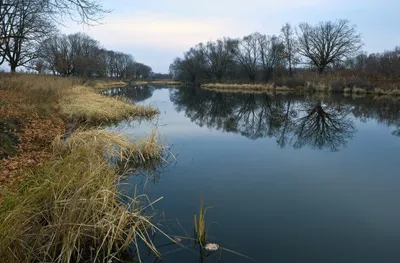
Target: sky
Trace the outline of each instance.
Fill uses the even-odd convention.
[[[105,48],[132,54],[136,61],[144,63],[152,67],[154,72],[167,73],[170,64],[176,56],[180,56],[191,47],[199,43],[217,39],[225,36],[234,37],[241,37],[256,32],[267,34],[279,34],[281,26],[287,22],[296,25],[303,21],[312,24],[327,20],[348,19],[353,24],[357,25],[358,31],[362,34],[364,45],[363,49],[369,53],[386,51],[400,45],[400,0],[285,0],[201,0],[197,1],[185,0],[103,0],[104,7],[113,11],[102,19],[101,24],[91,27],[68,23],[60,30],[65,33],[85,32],[100,42]]]

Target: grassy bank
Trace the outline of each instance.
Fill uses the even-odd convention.
[[[203,84],[202,88],[224,92],[234,92],[255,93],[271,91],[306,92],[331,92],[342,93],[387,95],[394,96],[400,95],[400,81],[386,80],[368,80],[355,77],[341,77],[329,75],[323,76],[314,76],[316,75],[304,76],[300,75],[292,78],[283,78],[277,79],[274,83],[260,84],[243,84],[221,83],[213,83]]]
[[[278,87],[271,84],[231,84],[215,83],[211,83],[209,84],[204,84],[200,87],[207,89],[212,90],[231,92],[253,92],[257,93],[267,91],[294,91],[296,90],[288,87]]]
[[[80,122],[91,123],[97,123],[117,121],[130,118],[139,117],[145,117],[150,118],[160,113],[157,109],[149,106],[135,105],[121,99],[108,97],[101,95],[93,91],[93,88],[85,86],[75,86],[68,91],[62,98],[59,103],[60,109],[60,113],[68,119]]]
[[[12,143],[0,149],[8,154],[0,162],[0,258],[6,262],[107,262],[124,259],[127,246],[137,247],[139,243],[144,244],[157,255],[157,251],[151,241],[152,233],[157,228],[150,223],[151,213],[144,211],[145,205],[150,203],[146,197],[140,196],[131,198],[119,195],[118,182],[122,172],[121,165],[126,168],[139,167],[148,163],[162,162],[164,150],[154,133],[139,141],[131,142],[122,135],[117,135],[100,130],[92,130],[87,124],[84,130],[78,127],[80,123],[99,124],[134,117],[151,117],[158,113],[157,109],[135,105],[122,100],[103,96],[96,92],[106,87],[116,86],[116,83],[84,83],[78,79],[31,75],[5,74],[0,77],[0,123],[7,123],[1,127],[2,140]],[[77,128],[65,141],[63,135],[71,122],[76,124]]]
[[[20,185],[7,191],[0,207],[0,256],[4,262],[108,262],[112,260],[122,260],[126,255],[126,249],[130,246],[138,247],[138,243],[144,243],[157,255],[157,251],[152,242],[152,231],[156,228],[150,223],[151,213],[145,213],[143,203],[148,203],[144,195],[131,198],[120,196],[117,186],[119,177],[118,170],[114,164],[118,161],[146,162],[161,158],[162,145],[152,137],[143,143],[132,143],[120,135],[116,135],[102,131],[83,131],[76,133],[65,143],[57,139],[53,145],[55,157],[50,161],[32,170],[23,171],[29,174]]]
[[[0,79],[0,121],[1,125],[0,134],[1,145],[0,150],[0,189],[6,184],[20,180],[21,174],[15,174],[18,170],[24,167],[33,167],[50,159],[52,155],[50,148],[53,138],[78,127],[80,123],[99,125],[103,123],[134,117],[151,117],[159,113],[157,109],[146,106],[140,106],[126,102],[121,99],[102,96],[98,92],[105,87],[110,87],[124,84],[110,81],[104,82],[95,81],[85,82],[76,78],[67,78],[51,76],[19,74],[1,74]]]
[[[131,83],[134,85],[159,85],[176,86],[183,86],[184,84],[183,82],[170,80],[153,80],[149,81],[135,81]]]

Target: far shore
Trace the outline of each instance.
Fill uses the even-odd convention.
[[[136,85],[151,85],[151,84],[155,85],[159,85],[176,86],[183,86],[184,84],[183,82],[171,80],[151,80],[147,81],[135,81],[131,82],[131,84]]]
[[[331,87],[333,86],[322,83],[309,82],[304,86],[298,86],[294,88],[285,86],[279,86],[272,84],[235,84],[213,83],[205,84],[201,85],[201,88],[217,91],[224,92],[232,92],[253,93],[276,92],[329,92],[349,94],[368,94],[383,95],[400,96],[400,90],[396,88],[392,89],[383,89],[378,87],[372,88],[363,88],[355,86],[351,87],[343,87],[336,89]]]

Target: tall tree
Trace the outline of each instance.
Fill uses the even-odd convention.
[[[255,81],[256,77],[257,68],[259,63],[260,55],[258,40],[260,37],[261,33],[253,33],[253,34],[246,36],[242,39],[241,39],[236,47],[233,51],[237,61],[245,70],[250,80],[251,81]]]
[[[16,0],[14,1],[6,1],[10,7],[0,22],[0,25],[3,37],[3,42],[0,48],[5,60],[9,63],[12,72],[15,72],[17,67],[24,65],[37,58],[37,51],[38,43],[54,30],[53,24],[48,21],[48,16],[43,10],[43,6],[39,5],[36,0]]]
[[[214,42],[211,41],[206,44],[205,55],[207,67],[210,71],[213,76],[219,81],[226,75],[226,73],[233,62],[234,58],[232,50],[234,50],[237,43],[237,41],[232,40],[228,38],[223,38],[225,39],[220,39]]]
[[[329,21],[325,22],[321,22],[315,26],[312,26],[307,23],[301,23],[299,26],[299,31],[297,32],[298,40],[298,46],[299,54],[309,59],[312,65],[313,65],[317,68],[319,73],[322,74],[327,66],[333,63],[341,62],[346,58],[353,56],[358,51],[359,51],[362,45],[361,40],[361,35],[357,33],[356,26],[350,25],[348,20],[338,20],[335,22]]]
[[[297,44],[292,26],[288,23],[286,23],[281,29],[281,38],[283,42],[284,46],[284,56],[287,62],[288,67],[290,76],[292,76],[293,72],[292,68],[293,64],[296,60],[296,44]]]
[[[270,80],[271,77],[281,63],[283,56],[284,47],[283,44],[279,38],[275,36],[271,36],[259,35],[257,39],[258,40],[260,55],[260,59],[263,71],[264,79],[266,81]]]

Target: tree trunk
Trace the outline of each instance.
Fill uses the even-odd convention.
[[[14,64],[10,64],[11,72],[15,73],[16,71],[17,66]]]

